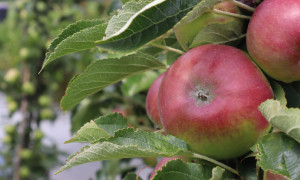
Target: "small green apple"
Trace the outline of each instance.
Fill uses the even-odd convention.
[[[4,77],[5,82],[12,84],[17,82],[17,81],[20,77],[20,72],[19,70],[15,68],[12,68],[8,70]]]
[[[44,134],[40,129],[38,129],[34,131],[33,135],[33,139],[36,141],[40,141],[42,138],[43,140]]]
[[[21,178],[28,178],[30,175],[30,170],[28,166],[23,165],[23,166],[20,167],[19,172]]]
[[[52,109],[48,108],[43,108],[40,113],[41,120],[42,119],[53,119],[55,116],[54,111],[53,113]]]
[[[29,95],[33,95],[35,92],[35,88],[33,84],[33,83],[28,81],[28,82],[23,83],[22,87],[22,91],[26,94]]]
[[[32,150],[28,149],[22,149],[21,154],[20,152],[20,157],[25,160],[27,160],[31,158],[33,154],[32,155]]]
[[[45,107],[51,105],[52,99],[50,96],[46,95],[42,95],[38,98],[38,102],[40,106],[44,106]]]
[[[15,133],[16,131],[16,127],[13,125],[6,125],[4,128],[5,133],[11,135]]]

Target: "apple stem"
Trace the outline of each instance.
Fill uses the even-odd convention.
[[[255,10],[255,8],[253,8],[243,3],[239,2],[235,0],[228,0],[237,6],[246,10],[251,11],[249,12],[254,12]]]
[[[247,16],[239,14],[227,12],[216,9],[213,9],[212,11],[218,14],[227,15],[228,16],[244,19],[248,19],[248,20],[252,18],[249,16]]]
[[[151,43],[152,46],[160,48],[165,50],[174,52],[182,55],[182,54],[186,53],[185,52],[178,49],[173,48],[168,46],[165,46],[153,43],[152,45]]]
[[[239,175],[238,171],[237,171],[234,169],[220,162],[206,156],[201,155],[196,153],[194,153],[193,152],[192,157],[208,161],[221,167],[237,175]]]

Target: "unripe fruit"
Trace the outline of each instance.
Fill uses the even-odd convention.
[[[277,80],[288,83],[296,81],[300,81],[300,8],[300,0],[264,0],[256,9],[250,21],[247,32],[247,46],[249,53],[266,74]]]
[[[260,104],[268,99],[273,98],[273,92],[267,80],[259,69],[243,51],[233,47],[222,45],[203,45],[189,51],[179,58],[167,71],[161,84],[158,97],[159,113],[164,130],[169,134],[176,136],[186,141],[192,150],[198,153],[217,159],[229,159],[238,157],[249,151],[250,147],[254,145],[259,137],[265,134],[269,127],[267,120],[263,117],[258,108]]]
[[[4,79],[6,82],[11,84],[16,83],[16,81],[20,78],[20,74],[19,70],[15,68],[12,68],[8,70],[4,77]]]
[[[44,135],[44,133],[40,130],[38,129],[34,131],[33,138],[35,141],[39,141],[43,139]]]
[[[10,113],[11,113],[15,112],[18,108],[18,103],[15,101],[8,101],[8,102],[7,106]]]
[[[24,149],[22,150],[20,155],[22,159],[27,160],[31,158],[32,156],[32,151],[29,149]]]
[[[50,105],[52,101],[51,97],[47,95],[42,95],[38,98],[38,102],[40,106],[44,106],[45,107]]]
[[[33,84],[34,83],[29,82],[25,82],[22,86],[22,90],[25,94],[29,95],[33,95],[35,92],[35,88]]]
[[[50,119],[50,120],[54,118],[55,116],[54,111],[53,113],[52,109],[49,108],[45,108],[41,110],[40,115],[41,119]]]
[[[2,140],[4,144],[10,144],[13,140],[11,136],[9,135],[5,135],[7,136],[4,136]]]
[[[29,58],[30,54],[29,49],[24,47],[25,48],[21,48],[19,54],[20,54],[20,58],[22,59],[26,59]]]
[[[20,177],[23,178],[28,178],[30,175],[30,170],[28,166],[21,166],[19,170]]]
[[[163,127],[162,126],[159,115],[158,108],[158,102],[157,97],[158,99],[158,94],[161,82],[163,78],[165,73],[162,73],[153,83],[149,89],[146,98],[146,110],[147,114],[152,122],[159,126],[159,127]]]
[[[11,135],[15,133],[16,131],[16,127],[13,125],[6,125],[4,128],[5,133]]]

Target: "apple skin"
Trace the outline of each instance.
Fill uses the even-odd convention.
[[[180,57],[167,71],[161,85],[158,97],[158,104],[160,116],[163,127],[167,133],[173,135],[186,141],[192,150],[198,153],[220,160],[238,157],[248,152],[250,147],[254,145],[259,137],[264,134],[269,128],[269,124],[259,111],[258,106],[267,99],[273,98],[273,92],[267,80],[263,74],[244,52],[233,47],[222,45],[211,45],[198,46]]]
[[[284,176],[280,174],[274,174],[269,170],[267,171],[266,171],[264,176],[264,180],[287,180],[289,179]]]
[[[156,174],[158,172],[156,171],[162,170],[162,167],[166,165],[169,161],[175,160],[180,158],[181,159],[183,158],[177,157],[163,157],[157,164],[154,169],[150,176],[149,180],[152,180]]]
[[[194,42],[195,39],[198,34],[207,27],[214,24],[220,24],[219,28],[223,28],[223,24],[226,23],[230,22],[234,22],[239,24],[241,29],[244,29],[244,21],[241,19],[229,16],[218,14],[214,12],[205,12],[198,17],[194,20],[190,22],[184,23],[177,26],[179,27],[175,27],[174,32],[179,43],[184,50],[188,50],[195,47],[206,44],[208,44],[207,42],[200,39],[198,42]],[[215,5],[214,8],[215,9],[227,12],[238,14],[240,13],[239,10],[233,3],[229,2],[223,2]],[[210,36],[215,36],[217,37],[221,35],[219,34],[210,34]],[[237,28],[236,31],[238,31]]]
[[[158,108],[158,99],[157,101],[160,85],[162,80],[165,74],[165,72],[158,77],[157,78],[152,84],[148,91],[146,98],[146,110],[147,114],[151,121],[161,128],[162,126],[159,115]]]
[[[247,32],[247,46],[249,53],[266,74],[275,79],[281,81],[288,83],[300,80],[300,7],[300,0],[264,0],[257,8],[250,21]]]

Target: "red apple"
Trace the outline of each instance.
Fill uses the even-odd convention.
[[[248,152],[250,147],[254,145],[259,137],[265,133],[269,126],[268,123],[258,110],[258,106],[267,99],[273,98],[273,92],[267,80],[263,74],[244,52],[236,48],[223,45],[203,45],[189,51],[179,58],[167,71],[161,85],[158,97],[159,112],[163,127],[167,133],[178,137],[186,141],[192,150],[201,154],[209,156],[216,159],[228,159],[240,156]]]
[[[264,0],[257,8],[250,21],[247,32],[247,47],[250,54],[256,62],[263,70],[266,73],[273,78],[287,83],[300,80],[300,0]]]
[[[269,170],[267,171],[266,171],[264,176],[264,180],[287,180],[289,179],[284,176],[280,174],[274,174]]]
[[[150,180],[152,180],[155,175],[156,175],[157,171],[162,170],[163,165],[164,166],[170,161],[175,160],[180,158],[178,157],[163,157],[158,163],[155,167],[149,179]]]
[[[157,99],[160,86],[160,85],[165,73],[162,73],[153,83],[149,89],[146,98],[146,110],[147,114],[153,123],[154,123],[160,127],[162,127],[160,120],[160,119],[158,111],[158,104]]]

